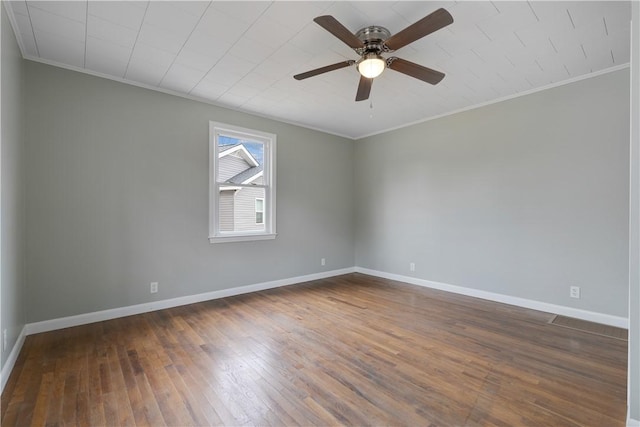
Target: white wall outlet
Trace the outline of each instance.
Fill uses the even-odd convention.
[[[580,287],[576,286],[571,286],[570,289],[570,297],[573,298],[579,299],[580,297]]]
[[[416,271],[415,270],[415,264],[416,263],[413,262],[409,263],[409,270],[412,272]]]
[[[158,291],[158,282],[151,282],[150,285],[150,293],[157,293]]]
[[[325,266],[326,262],[325,258],[321,258],[321,266]]]
[[[8,345],[7,336],[7,329],[4,329],[2,332],[2,352],[6,351]]]

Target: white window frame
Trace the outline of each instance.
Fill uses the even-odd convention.
[[[264,224],[265,222],[264,212],[265,202],[264,198],[255,198],[255,211],[256,219],[255,223],[258,224]],[[257,221],[257,216],[258,212],[262,214],[262,221],[260,222]],[[258,201],[262,201],[262,210],[258,210]]]
[[[273,134],[223,123],[211,121],[209,137],[209,243],[237,242],[276,239],[276,148],[277,136]],[[240,188],[264,188],[263,219],[265,225],[264,230],[256,231],[221,231],[219,225],[219,201],[220,187],[228,187],[229,184],[217,183],[217,173],[220,154],[218,148],[218,140],[219,136],[224,136],[262,143],[264,148],[263,185],[247,183],[233,185]]]

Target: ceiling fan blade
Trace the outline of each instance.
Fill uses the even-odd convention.
[[[314,21],[343,42],[350,47],[354,49],[359,48],[363,48],[365,47],[364,43],[345,27],[331,15],[325,15],[314,18]]]
[[[392,36],[384,42],[384,46],[393,51],[397,50],[419,39],[444,27],[452,23],[453,22],[453,18],[446,9],[440,8],[396,34]]]
[[[356,61],[350,60],[326,66],[295,75],[293,76],[297,80],[301,80],[321,74],[343,68],[353,65]]]
[[[440,72],[420,65],[412,62],[395,57],[391,57],[387,61],[389,68],[399,72],[434,85],[440,82],[444,78],[445,74]]]
[[[369,97],[373,81],[373,78],[367,78],[361,75],[356,96],[356,101],[360,101],[368,99]]]

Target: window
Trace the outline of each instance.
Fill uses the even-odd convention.
[[[259,198],[255,198],[255,223],[258,224],[264,224],[264,199]]]
[[[216,122],[210,122],[210,226],[209,239],[211,243],[274,239],[276,235],[275,218],[276,209],[275,172],[276,135]]]

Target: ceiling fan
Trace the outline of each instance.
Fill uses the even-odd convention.
[[[368,26],[353,34],[337,20],[332,16],[328,15],[316,17],[314,21],[354,50],[360,57],[359,61],[349,60],[308,71],[294,76],[295,80],[301,80],[328,72],[355,65],[361,75],[356,96],[356,102],[368,99],[371,90],[373,79],[381,74],[386,67],[391,69],[434,85],[438,83],[444,78],[445,74],[440,72],[394,56],[383,58],[381,54],[395,51],[415,41],[452,23],[454,18],[444,9],[440,8],[392,36],[386,28],[379,26]]]

